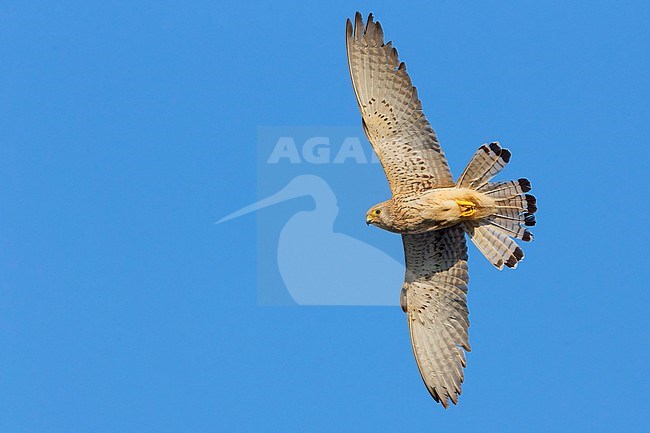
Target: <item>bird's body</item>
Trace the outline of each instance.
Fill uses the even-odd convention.
[[[490,181],[510,161],[511,153],[495,142],[480,146],[459,179],[454,180],[436,135],[425,116],[416,90],[392,43],[384,41],[383,28],[370,14],[366,23],[357,12],[354,25],[348,20],[346,28],[346,40],[349,69],[365,132],[381,162],[392,192],[391,198],[371,208],[366,215],[366,222],[402,235],[406,265],[406,273],[401,293],[401,307],[407,314],[413,352],[424,383],[435,400],[448,407],[450,401],[457,404],[464,378],[465,352],[469,352],[467,295],[469,279],[465,235],[469,237],[485,257],[497,268],[515,268],[524,257],[524,253],[514,240],[531,241],[533,236],[525,227],[535,225],[536,198],[526,193],[530,190],[530,182],[525,179],[501,182]]]
[[[367,213],[366,220],[367,224],[373,224],[383,229],[400,234],[418,234],[450,227],[463,222],[476,221],[497,213],[497,202],[490,196],[474,189],[466,188],[449,187],[432,189],[410,196],[396,196],[373,207]]]

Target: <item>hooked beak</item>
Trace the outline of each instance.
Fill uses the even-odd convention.
[[[369,225],[370,225],[372,221],[370,219],[366,219],[366,224]]]

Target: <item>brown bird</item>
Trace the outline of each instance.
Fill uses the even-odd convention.
[[[510,160],[511,153],[495,142],[480,147],[455,183],[435,133],[423,113],[416,89],[391,42],[385,43],[382,27],[370,14],[366,24],[357,11],[354,25],[347,19],[346,34],[349,71],[362,117],[363,128],[385,171],[392,194],[391,198],[371,208],[366,215],[366,222],[402,235],[405,253],[406,273],[401,293],[401,307],[407,315],[413,350],[421,376],[432,397],[446,408],[450,401],[457,404],[464,378],[465,352],[471,351],[468,338],[469,319],[466,299],[469,276],[465,232],[486,258],[500,270],[504,267],[515,268],[525,255],[513,238],[529,242],[534,237],[525,227],[535,225],[536,199],[527,193],[531,187],[529,180],[490,182]]]

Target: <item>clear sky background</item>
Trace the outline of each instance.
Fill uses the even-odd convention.
[[[650,8],[647,2],[582,1],[370,2],[50,2],[5,1],[0,4],[0,432],[435,431],[474,432],[649,432],[648,235],[648,144],[650,112]],[[361,126],[346,66],[343,24],[357,10],[375,13],[406,63],[456,176],[482,142],[497,139],[514,152],[506,177],[530,177],[540,205],[534,243],[526,246],[527,257],[518,270],[497,272],[470,247],[471,348],[461,404],[446,411],[432,401],[421,382],[411,351],[405,317],[397,307],[261,307],[256,303],[256,215],[215,226],[216,219],[256,200],[257,126]],[[369,193],[351,183],[340,224],[362,225],[365,209],[389,194],[384,182]],[[399,237],[385,243],[388,254],[401,258]],[[363,225],[368,241],[388,236]]]

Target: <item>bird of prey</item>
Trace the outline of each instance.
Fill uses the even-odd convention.
[[[497,268],[515,268],[525,255],[513,238],[528,242],[534,238],[526,227],[535,225],[536,199],[528,193],[532,185],[526,179],[496,182],[490,181],[509,162],[511,153],[496,142],[481,145],[462,174],[455,183],[435,133],[423,113],[416,89],[391,42],[385,43],[382,27],[370,14],[366,23],[357,11],[354,25],[348,18],[346,26],[346,41],[349,70],[362,118],[363,129],[380,160],[390,186],[392,197],[370,209],[366,216],[366,223],[401,234],[405,252],[406,272],[400,298],[401,306],[407,317],[413,351],[422,378],[431,396],[447,409],[450,401],[457,404],[464,378],[465,352],[471,351],[468,336],[469,321],[467,303],[468,277],[466,234],[487,259]]]

